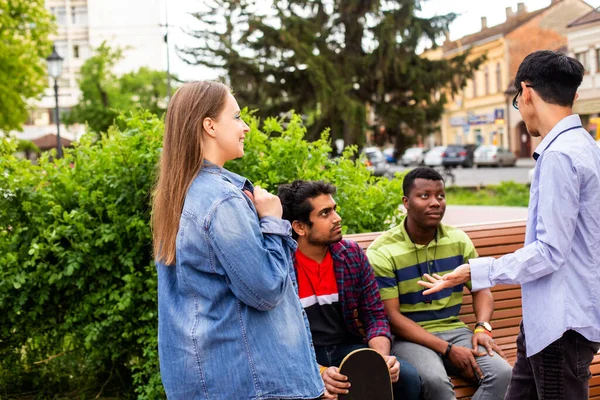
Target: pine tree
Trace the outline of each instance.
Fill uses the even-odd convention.
[[[212,0],[194,14],[198,24],[190,34],[197,38],[197,46],[178,49],[181,56],[187,63],[203,65],[223,71],[224,79],[233,89],[240,104],[257,110],[260,116],[278,115],[292,109],[302,114],[313,138],[326,127],[331,127],[333,138],[343,138],[346,144],[362,143],[367,125],[367,109],[373,112],[377,127],[383,126],[388,135],[396,136],[398,147],[404,147],[406,133],[426,134],[432,131],[440,117],[448,95],[452,95],[461,89],[482,60],[467,62],[465,53],[450,60],[432,60],[422,57],[417,53],[424,40],[436,46],[455,14],[425,18],[417,16],[421,0],[287,0],[274,0],[270,6],[264,6],[265,1],[243,0]]]

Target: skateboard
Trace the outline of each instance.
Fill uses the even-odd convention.
[[[346,356],[341,363],[339,368],[339,372],[348,377],[348,380],[351,384],[348,394],[337,395],[340,400],[393,400],[392,382],[387,365],[384,358],[375,350],[368,348],[354,350]]]

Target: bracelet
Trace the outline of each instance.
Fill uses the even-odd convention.
[[[323,373],[323,372],[328,368],[324,366],[320,366],[319,370],[321,377]]]
[[[474,333],[484,333],[491,337],[492,337],[492,333],[481,327],[479,327],[474,330]]]
[[[447,349],[446,350],[444,354],[444,358],[448,358],[450,354],[452,347],[453,346],[452,343],[448,343]]]

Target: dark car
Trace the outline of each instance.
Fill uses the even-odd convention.
[[[461,166],[467,168],[471,168],[474,164],[474,153],[476,146],[472,144],[460,145],[449,145],[446,149],[442,155],[442,165],[445,166],[452,167]]]

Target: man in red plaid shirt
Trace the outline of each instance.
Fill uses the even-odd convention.
[[[339,373],[338,367],[343,358],[353,350],[368,347],[380,352],[386,360],[392,379],[396,399],[418,399],[421,391],[421,382],[418,374],[413,366],[390,355],[391,343],[391,333],[372,268],[363,250],[354,242],[342,239],[341,219],[336,210],[336,204],[332,196],[336,191],[335,186],[319,181],[304,181],[298,180],[288,185],[281,185],[278,192],[283,208],[283,218],[289,220],[293,229],[292,233],[298,244],[294,262],[297,276],[299,296],[309,321],[317,359],[326,390],[326,398],[333,399],[351,389],[344,376]]]

